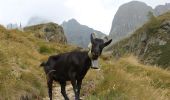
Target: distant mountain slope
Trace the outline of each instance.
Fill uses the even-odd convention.
[[[66,43],[67,41],[66,36],[65,36],[63,28],[59,25],[55,23],[50,22],[52,23],[41,24],[30,26],[24,28],[24,31],[29,32],[35,33],[34,34],[35,36],[39,38],[42,38],[48,41],[62,43]]]
[[[154,13],[158,16],[169,11],[170,11],[170,3],[166,3],[165,5],[159,5],[155,8]]]
[[[132,53],[138,56],[140,60],[144,63],[158,65],[165,67],[166,67],[170,66],[170,12],[156,18],[154,17],[151,18],[150,21],[145,24],[140,28],[136,31],[135,31],[133,35],[111,46],[110,49],[111,50],[113,51],[113,55],[116,56],[120,56],[128,53]]]
[[[90,41],[90,34],[93,32],[97,33],[98,37],[103,37],[106,35],[101,32],[88,27],[89,26],[83,25],[82,25],[74,19],[72,19],[66,22],[63,22],[62,25],[63,28],[67,38],[68,42],[68,43],[80,46],[81,47],[87,47]]]
[[[131,2],[124,4],[121,6],[119,8],[113,20],[112,25],[109,36],[113,39],[113,43],[122,39],[130,35],[137,29],[142,26],[142,25],[148,21],[148,13],[151,12],[155,15],[158,16],[169,11],[170,11],[170,4],[168,3],[164,5],[159,5],[154,9],[153,9],[149,6],[142,2],[136,1],[131,1]]]

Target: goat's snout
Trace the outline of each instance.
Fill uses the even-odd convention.
[[[100,56],[100,52],[92,52],[92,55],[94,59],[96,59]]]

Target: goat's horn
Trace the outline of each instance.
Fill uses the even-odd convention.
[[[96,37],[96,33],[94,31],[92,34],[93,39],[97,38]]]
[[[92,46],[92,44],[90,42],[88,45],[88,49],[91,50]]]

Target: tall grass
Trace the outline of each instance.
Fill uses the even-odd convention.
[[[137,59],[133,56],[130,56],[122,58],[121,59],[117,61],[111,60],[103,61],[102,59],[102,72],[103,78],[102,78],[98,81],[95,82],[96,78],[93,79],[95,84],[93,89],[90,89],[90,95],[85,99],[90,100],[169,100],[170,98],[170,74],[168,70],[164,70],[160,68],[152,66],[140,64]]]

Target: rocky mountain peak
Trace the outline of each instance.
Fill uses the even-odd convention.
[[[133,33],[136,29],[143,25],[148,19],[147,16],[148,12],[152,12],[154,10],[151,7],[146,5],[145,3],[137,1],[134,1],[127,3],[119,7],[119,8],[114,18],[112,23],[112,27],[110,32],[110,36],[115,42],[119,40],[123,37],[126,37],[129,33]]]
[[[150,12],[154,15],[158,16],[167,12],[170,11],[170,3],[166,3],[165,5],[159,5],[154,9],[146,4],[142,2],[136,1],[132,1],[127,3],[126,3],[119,7],[118,11],[117,12],[114,17],[112,24],[112,25],[109,36],[113,39],[114,42],[113,43],[118,41],[126,37],[127,37],[137,29],[142,26],[142,25],[148,21],[149,17],[150,16],[148,16]]]

